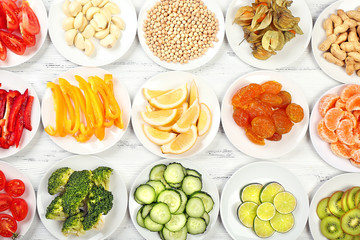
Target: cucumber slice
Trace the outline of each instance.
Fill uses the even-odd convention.
[[[356,208],[357,204],[355,202],[355,197],[356,193],[360,190],[360,187],[353,187],[349,192],[347,199],[347,207],[348,205],[349,209],[353,209]]]
[[[258,237],[265,238],[269,237],[273,235],[275,231],[271,226],[269,221],[264,221],[257,217],[255,217],[253,227],[253,229],[255,233]]]
[[[134,196],[134,199],[138,204],[143,205],[144,205],[144,203],[136,198],[136,196]]]
[[[144,220],[148,215],[149,214],[151,209],[152,209],[153,205],[154,204],[150,204],[148,205],[144,205],[142,211],[142,215],[141,215]]]
[[[184,213],[181,213],[181,214],[174,215],[176,214],[171,215],[171,217],[170,221],[165,224],[165,228],[172,232],[180,231],[185,225],[187,221],[187,219]]]
[[[185,193],[181,190],[177,190],[179,189],[175,190],[180,194],[181,198],[181,204],[179,208],[174,214],[179,214],[184,212],[186,205],[187,201],[187,197]]]
[[[360,209],[356,209],[353,209],[347,212],[342,216],[340,220],[341,224],[341,229],[346,233],[354,236],[360,234]]]
[[[165,224],[170,221],[171,217],[171,214],[168,205],[164,203],[156,203],[152,208],[149,215],[152,221],[159,224]]]
[[[289,231],[293,228],[294,224],[294,217],[292,213],[286,214],[282,214],[278,212],[277,212],[274,217],[270,220],[270,224],[274,230],[281,233],[285,233]]]
[[[207,212],[203,212],[205,213],[200,217],[203,218],[205,221],[207,226],[208,224],[209,226],[210,221],[210,217],[208,213]]]
[[[182,185],[182,189],[186,195],[190,195],[194,193],[194,192],[201,191],[202,187],[202,183],[200,178],[199,177],[191,176],[186,176],[183,181]]]
[[[257,208],[256,213],[257,217],[264,221],[268,221],[274,217],[276,212],[275,208],[273,204],[269,202],[267,202],[260,204]]]
[[[245,185],[240,191],[240,200],[243,202],[253,202],[259,205],[260,203],[260,193],[263,187],[263,185],[258,183],[250,183],[252,184]]]
[[[170,163],[166,168],[164,172],[164,176],[165,180],[167,183],[172,184],[181,183],[183,180],[185,176],[184,172],[183,167],[181,164],[177,163]]]
[[[201,199],[203,202],[205,209],[205,210],[208,214],[213,208],[214,204],[214,202],[212,198],[208,193],[200,191],[201,192],[196,192],[191,195],[191,199],[193,197],[197,197]]]
[[[342,196],[341,201],[341,206],[344,212],[346,212],[350,210],[348,206],[347,205],[347,199],[349,192],[349,190],[347,190],[347,192],[346,190]]]
[[[156,200],[156,194],[154,188],[149,185],[145,184],[143,184],[136,188],[134,195],[136,199],[144,204],[150,204]]]
[[[262,203],[267,202],[273,203],[274,197],[280,192],[281,192],[285,191],[284,187],[280,184],[276,182],[271,182],[265,185],[264,185],[260,192],[260,200]]]
[[[195,235],[204,233],[206,230],[207,225],[206,224],[205,220],[203,218],[199,218],[189,217],[187,222],[186,225],[186,226],[188,233]]]
[[[162,233],[163,236],[165,240],[186,240],[187,238],[187,229],[185,225],[181,230],[174,232],[169,231],[167,228],[163,228]]]
[[[170,185],[169,183],[170,187],[175,188],[180,188],[182,184],[183,183],[178,183],[174,184],[170,183]]]
[[[341,236],[343,232],[340,225],[340,221],[337,217],[333,216],[328,216],[321,220],[320,227],[321,232],[326,238],[331,239],[335,239]]]
[[[186,169],[186,174],[189,175],[197,177],[199,177],[201,180],[202,176],[198,171],[197,171],[193,169]]]
[[[343,210],[341,206],[341,199],[344,193],[345,192],[339,191],[335,191],[331,196],[329,200],[328,207],[330,211],[333,215],[337,217],[341,217],[345,212]]]
[[[286,214],[293,212],[295,210],[297,203],[296,199],[292,193],[288,192],[281,192],[277,194],[274,199],[274,204],[275,208],[279,213]]]
[[[150,216],[147,216],[144,220],[144,222],[145,228],[153,232],[158,232],[162,230],[164,226],[163,224],[159,224],[151,220]]]
[[[245,202],[241,204],[240,204],[237,210],[237,214],[240,221],[245,227],[252,228],[253,226],[254,220],[256,216],[256,211],[258,207],[258,206],[256,203],[252,202]]]
[[[164,190],[165,190],[165,187],[163,183],[159,180],[151,180],[146,183],[147,184],[153,187],[155,191],[156,195],[157,197],[158,195],[158,194]]]
[[[149,179],[152,180],[160,180],[160,181],[164,178],[163,175],[164,177],[164,172],[166,168],[166,165],[162,164],[159,164],[155,166],[151,169],[149,176]]]
[[[194,198],[190,198],[186,204],[186,213],[191,217],[200,217],[204,214],[205,210],[204,205],[201,199],[196,197],[192,197]]]
[[[176,190],[168,189],[169,190],[165,190],[160,193],[157,199],[158,202],[160,202],[164,203],[168,205],[171,213],[174,213],[180,208],[181,204],[181,195]]]
[[[161,240],[165,240],[165,239],[162,232],[164,230],[160,231],[159,230],[159,235]],[[164,229],[164,228],[163,227],[163,229]]]
[[[328,197],[323,199],[318,203],[317,208],[317,210],[316,211],[319,218],[322,219],[326,217],[327,216],[332,216],[332,215],[328,207],[328,203],[330,198]]]
[[[142,211],[143,207],[141,207],[138,211],[137,213],[136,220],[139,226],[143,227],[144,228],[145,228],[144,221],[144,219],[142,217]]]

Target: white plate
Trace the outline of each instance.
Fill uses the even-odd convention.
[[[237,216],[237,208],[241,202],[239,194],[241,188],[250,183],[256,183],[265,184],[274,181],[279,183],[284,187],[286,191],[291,192],[295,197],[297,201],[297,206],[293,213],[295,220],[295,226],[287,233],[277,233],[266,239],[273,240],[271,239],[282,240],[297,239],[298,237],[303,231],[306,224],[309,212],[309,205],[307,193],[297,177],[288,170],[275,164],[267,162],[254,162],[256,163],[249,164],[236,171],[226,183],[222,192],[221,199],[220,214],[225,228],[233,239],[246,240],[259,239],[252,229],[247,228],[240,223]]]
[[[217,134],[220,122],[220,108],[218,100],[213,90],[200,78],[190,73],[173,71],[175,72],[166,72],[158,74],[147,81],[138,91],[133,102],[132,115],[132,126],[137,137],[144,146],[151,152],[161,157],[174,159],[187,158],[203,151],[213,140]],[[154,144],[146,137],[141,126],[145,123],[142,118],[140,113],[146,110],[146,106],[148,102],[144,97],[142,93],[142,88],[147,88],[155,90],[163,90],[177,88],[186,83],[187,82],[189,87],[192,80],[195,80],[198,88],[200,103],[205,103],[212,112],[212,124],[209,131],[204,136],[198,137],[195,144],[191,149],[184,153],[176,155],[177,154],[163,154],[160,149],[160,146]]]
[[[18,179],[19,179],[24,182],[25,187],[25,191],[23,195],[19,197],[25,200],[28,206],[28,213],[24,220],[20,222],[16,223],[18,227],[16,232],[21,236],[21,239],[25,235],[31,226],[32,223],[34,219],[36,208],[36,198],[34,189],[28,177],[21,172],[10,164],[6,162],[0,161],[0,170],[4,173],[7,180]],[[12,216],[12,215],[9,209],[5,211],[1,213],[3,213],[8,214]],[[2,194],[6,191],[2,190],[1,192]]]
[[[209,213],[210,218],[210,222],[206,230],[203,234],[198,235],[194,235],[188,234],[187,237],[188,240],[199,239],[208,239],[211,235],[214,227],[216,223],[219,212],[219,197],[218,190],[214,181],[210,178],[209,174],[195,164],[191,161],[187,160],[181,160],[180,164],[181,164],[186,168],[190,168],[195,170],[199,172],[202,176],[203,187],[202,191],[207,192],[212,198],[214,202],[214,207]],[[159,240],[160,238],[158,232],[152,232],[146,229],[139,226],[136,220],[136,216],[139,209],[140,209],[141,205],[137,203],[134,199],[134,193],[137,187],[141,184],[146,183],[149,179],[149,175],[150,171],[154,166],[159,164],[163,164],[167,165],[174,162],[173,160],[163,159],[152,164],[144,169],[138,176],[135,180],[132,186],[129,196],[129,212],[133,223],[137,230],[142,236],[144,238],[148,240]]]
[[[357,184],[360,180],[360,174],[354,173],[348,173],[346,174],[338,175],[327,181],[319,187],[311,201],[309,219],[309,224],[311,233],[314,239],[319,240],[327,240],[322,234],[320,230],[320,220],[316,213],[316,209],[318,204],[323,198],[330,197],[330,195],[336,191],[344,191],[353,186]]]
[[[298,86],[290,79],[278,73],[270,71],[256,71],[240,77],[230,86],[225,95],[222,104],[221,117],[222,123],[225,133],[232,144],[241,151],[246,154],[255,158],[267,159],[272,158],[277,158],[286,154],[293,150],[295,148],[305,135],[307,130],[309,119],[309,108],[305,97],[300,87]],[[274,80],[282,84],[282,90],[288,91],[292,97],[292,103],[296,103],[302,107],[304,111],[304,119],[299,123],[295,123],[290,132],[283,135],[281,141],[269,141],[265,140],[265,146],[257,145],[253,143],[246,137],[244,129],[238,126],[233,119],[233,114],[232,97],[239,89],[251,83],[256,83],[261,84],[270,80]]]
[[[49,34],[54,45],[61,55],[73,63],[84,66],[101,66],[109,64],[121,58],[130,48],[134,40],[136,33],[137,18],[135,8],[130,0],[114,1],[119,7],[121,11],[119,15],[124,21],[126,25],[125,31],[121,31],[122,35],[121,39],[118,40],[114,47],[108,49],[101,46],[99,40],[95,38],[91,39],[95,47],[95,52],[91,57],[85,55],[84,51],[78,49],[74,46],[68,46],[65,40],[65,32],[62,27],[62,23],[66,16],[62,10],[62,5],[65,0],[56,0],[51,6],[49,14]]]
[[[27,61],[33,57],[40,49],[43,45],[47,35],[48,26],[48,22],[46,9],[42,0],[38,0],[36,1],[29,1],[30,6],[36,15],[39,21],[40,27],[40,33],[36,35],[36,45],[32,47],[27,47],[24,54],[22,55],[18,55],[12,52],[11,50],[7,49],[7,58],[4,62],[0,60],[0,68],[4,68],[16,66],[21,64]]]
[[[115,126],[105,129],[105,138],[101,141],[94,136],[88,141],[84,143],[77,142],[75,138],[69,135],[62,137],[57,137],[49,136],[58,146],[70,152],[77,154],[95,154],[106,150],[113,146],[121,139],[127,128],[130,120],[131,104],[129,95],[123,83],[113,75],[114,93],[116,99],[119,105],[123,115],[124,129],[120,129]],[[98,68],[77,67],[79,68],[74,68],[60,75],[59,78],[65,78],[71,84],[78,86],[78,82],[74,78],[75,75],[79,75],[86,79],[90,76],[94,76],[96,75],[103,79],[105,74],[112,74],[102,69]],[[53,99],[51,90],[47,89],[42,100],[42,110],[41,108],[42,121],[44,128],[49,125],[55,126],[56,112],[55,114]],[[54,82],[58,83],[58,77]]]
[[[4,149],[0,148],[0,158],[8,157],[17,153],[28,145],[35,135],[38,129],[40,121],[40,103],[37,95],[35,90],[30,84],[30,83],[24,80],[14,73],[6,71],[0,70],[0,74],[1,78],[0,83],[2,84],[1,89],[10,90],[18,90],[21,94],[25,92],[26,89],[28,89],[30,95],[34,97],[32,109],[31,119],[32,131],[29,131],[24,128],[22,136],[20,142],[18,149],[14,145],[8,149]]]
[[[215,57],[219,50],[222,44],[224,38],[225,30],[224,17],[220,7],[215,0],[202,0],[205,4],[215,15],[219,22],[219,30],[216,36],[219,41],[214,43],[214,48],[209,48],[206,53],[197,59],[191,60],[186,64],[174,63],[167,63],[166,61],[162,61],[151,52],[147,44],[144,36],[143,25],[144,20],[147,18],[147,11],[151,9],[158,0],[147,0],[144,4],[139,14],[138,21],[138,35],[140,43],[143,49],[150,59],[151,59],[156,63],[161,66],[168,69],[180,71],[183,71],[195,69],[205,64]]]
[[[318,110],[319,104],[320,99],[324,96],[328,94],[337,94],[340,96],[342,89],[348,85],[343,84],[332,88],[323,94],[318,100],[314,106],[311,114],[309,127],[310,137],[313,145],[315,149],[322,159],[326,162],[333,167],[346,172],[360,172],[360,168],[358,168],[352,165],[349,160],[342,158],[337,156],[331,151],[330,144],[322,140],[319,136],[317,132],[317,126],[322,118]]]
[[[319,50],[318,47],[326,38],[326,33],[322,26],[323,22],[332,14],[336,14],[337,9],[342,9],[345,11],[352,10],[356,10],[359,6],[359,2],[351,0],[340,0],[335,2],[326,8],[319,16],[316,21],[313,32],[312,37],[311,46],[312,44],[312,51],[316,61],[320,67],[327,75],[336,80],[343,83],[358,83],[359,79],[355,72],[352,76],[346,75],[345,67],[341,67],[327,61],[322,57],[323,51]]]
[[[292,63],[300,57],[308,46],[311,37],[312,25],[312,19],[310,11],[305,0],[299,0],[293,1],[292,5],[289,8],[294,16],[301,18],[299,25],[305,34],[301,35],[298,35],[289,42],[285,44],[284,48],[275,55],[266,60],[257,60],[252,54],[251,44],[245,41],[238,45],[244,38],[244,33],[241,26],[233,23],[237,10],[243,6],[250,6],[255,0],[233,0],[228,8],[226,16],[226,33],[228,41],[232,49],[241,60],[252,66],[263,69],[272,69],[284,67]]]
[[[58,162],[54,165],[49,170],[42,178],[38,189],[37,198],[37,203],[38,213],[42,222],[46,228],[52,235],[58,239],[68,239],[91,240],[104,239],[108,237],[119,227],[125,216],[127,205],[127,191],[126,186],[120,174],[115,169],[115,168],[102,159],[94,156],[84,156],[79,155],[66,158]],[[62,234],[61,230],[63,222],[45,218],[46,209],[47,207],[55,197],[47,192],[48,180],[52,173],[59,168],[64,167],[68,167],[78,171],[86,169],[87,170],[92,170],[100,166],[107,166],[114,169],[113,173],[110,179],[110,190],[113,194],[114,197],[113,202],[113,207],[109,213],[105,216],[105,222],[104,227],[101,231],[92,230],[86,231],[85,235],[79,236],[73,236],[66,237]]]

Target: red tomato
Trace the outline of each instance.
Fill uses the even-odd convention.
[[[6,29],[7,25],[6,27],[6,17],[5,12],[3,8],[1,2],[0,5],[0,29]]]
[[[18,19],[16,15],[15,10],[6,3],[3,2],[1,3],[6,16],[7,24],[7,28],[9,31],[13,31],[17,29],[18,29],[19,24]],[[17,5],[14,2],[15,6]],[[9,2],[11,2],[10,0]]]
[[[0,212],[4,211],[10,208],[11,203],[13,200],[13,198],[9,195],[6,193],[0,193]]]
[[[26,1],[23,1],[22,10],[22,19],[23,29],[28,33],[32,35],[35,35],[39,33],[40,31],[40,25],[38,19],[36,15],[33,11],[29,5],[30,4]]]
[[[23,31],[22,23],[20,23],[20,26],[19,24],[21,34],[26,45],[26,46],[30,47],[35,46],[36,42],[36,36],[32,35],[28,33],[24,30]]]
[[[23,182],[21,180],[17,179],[12,179],[14,180],[7,181],[5,186],[5,190],[10,196],[14,197],[18,197],[22,195],[25,191],[25,186]]]
[[[15,219],[11,216],[7,214],[0,214],[0,236],[6,237],[10,237],[14,236],[17,229],[17,224]]]
[[[6,47],[8,48],[16,54],[21,55],[23,55],[26,49],[26,46],[23,39],[16,35],[2,31],[0,29],[0,38]]]
[[[6,182],[6,178],[3,172],[0,170],[0,190],[4,189]],[[0,42],[0,58],[2,61],[1,54],[1,50],[2,52],[1,47],[2,49],[1,41]],[[4,46],[5,50],[6,50],[6,49]]]
[[[20,198],[16,198],[11,202],[10,209],[11,212],[13,217],[14,217],[16,221],[20,221],[24,220],[28,213],[28,206],[25,200],[24,200]]]

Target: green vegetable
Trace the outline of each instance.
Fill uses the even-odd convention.
[[[92,171],[93,174],[92,179],[94,183],[98,186],[102,186],[107,190],[109,190],[110,177],[113,171],[111,168],[102,166],[103,167],[99,167]]]
[[[62,229],[62,233],[66,236],[67,236],[70,234],[76,235],[79,236],[84,234],[85,233],[82,222],[84,220],[83,213],[81,212],[77,214],[66,219],[66,220],[63,225]]]
[[[70,176],[74,171],[71,169],[67,167],[62,167],[64,168],[60,168],[53,172],[48,181],[48,190],[49,194],[53,195],[63,191],[65,190],[65,186],[68,181]]]
[[[48,219],[50,219],[64,221],[68,216],[69,215],[65,213],[63,207],[63,201],[62,196],[58,196],[53,200],[47,208],[45,217]]]

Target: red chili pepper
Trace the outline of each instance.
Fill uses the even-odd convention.
[[[31,131],[32,130],[31,121],[31,117],[32,107],[34,99],[34,97],[33,96],[29,96],[27,102],[25,109],[24,116],[24,126],[27,130]]]
[[[27,100],[28,95],[28,91],[27,89],[24,93],[24,94],[18,96],[15,100],[11,107],[9,116],[8,121],[7,127],[8,131],[13,132],[16,125],[15,124],[16,118],[20,110],[23,103]]]

